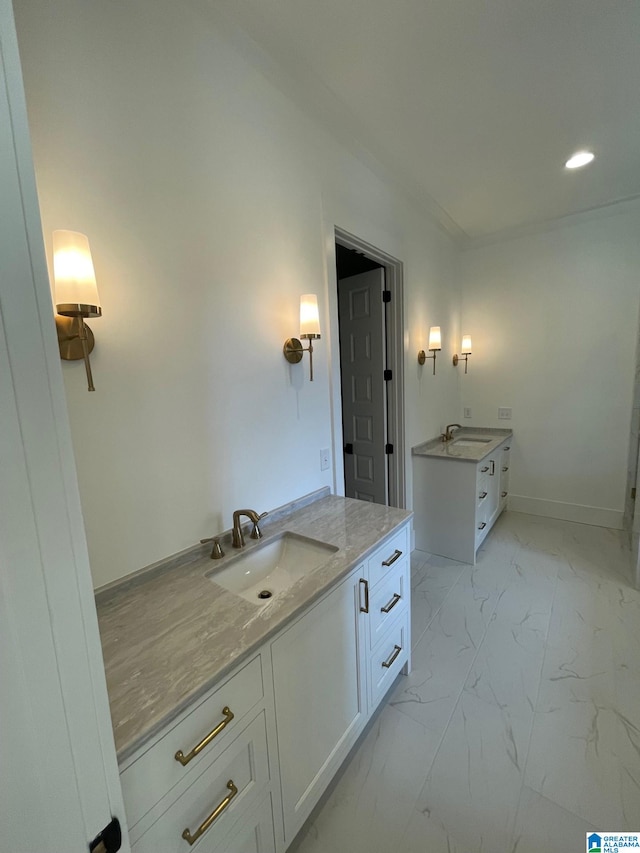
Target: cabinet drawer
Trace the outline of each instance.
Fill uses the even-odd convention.
[[[185,853],[192,848],[182,834],[186,831],[194,837],[219,808],[218,814],[201,834],[197,849],[201,853],[213,853],[218,850],[235,824],[249,819],[253,810],[264,795],[269,778],[265,720],[263,711],[227,748],[201,775],[192,774],[194,781],[166,811],[161,812],[162,802],[156,807],[160,813],[157,819],[132,846],[133,853]]]
[[[146,813],[177,784],[184,780],[200,763],[212,761],[233,738],[247,714],[263,696],[261,660],[259,656],[247,664],[175,725],[172,729],[122,772],[120,777],[129,827],[133,828]],[[184,766],[174,757],[179,750],[186,756],[217,728],[219,732]]]
[[[488,458],[478,463],[477,474],[477,482],[479,487],[482,478],[489,478],[491,471],[491,463]]]
[[[388,632],[378,644],[371,654],[370,663],[370,677],[369,679],[371,708],[376,707],[408,659],[409,637],[408,613],[407,611],[389,628]]]
[[[375,551],[368,561],[368,571],[369,581],[372,591],[375,587],[377,583],[385,577],[396,563],[403,557],[408,556],[409,552],[407,537],[408,533],[406,525],[402,530],[397,533]]]
[[[219,849],[219,853],[275,853],[274,829],[271,796],[269,795],[259,808],[253,813],[248,823],[244,823],[231,833],[231,837]]]
[[[476,490],[476,506],[481,509],[487,502],[489,496],[491,485],[489,478],[489,475],[479,475]]]
[[[384,635],[388,627],[407,606],[408,592],[410,588],[409,569],[409,560],[404,556],[391,567],[388,575],[378,584],[370,596],[369,609],[369,647],[374,648]]]
[[[475,546],[476,550],[486,535],[489,529],[488,520],[488,514],[485,508],[481,508],[476,512],[475,525],[476,526],[475,533]]]

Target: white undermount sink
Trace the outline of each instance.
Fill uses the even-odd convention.
[[[457,446],[468,447],[475,447],[476,445],[489,443],[492,439],[475,438],[471,438],[465,437],[466,438],[454,439],[453,444]]]
[[[257,605],[266,604],[274,595],[287,589],[298,580],[327,562],[331,556],[339,549],[334,546],[289,532],[284,532],[276,537],[258,545],[230,560],[224,568],[210,573],[206,576],[215,583]]]

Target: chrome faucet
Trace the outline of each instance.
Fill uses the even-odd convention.
[[[262,533],[257,523],[269,513],[266,512],[259,515],[253,510],[247,509],[242,509],[234,511],[233,517],[232,544],[234,548],[239,549],[245,546],[244,537],[240,520],[241,516],[246,516],[253,524],[253,528],[250,536],[254,539],[258,539],[262,537]]]
[[[445,433],[441,434],[442,441],[445,442],[451,441],[453,438],[453,434],[452,430],[455,428],[462,428],[460,424],[450,424],[446,426]]]

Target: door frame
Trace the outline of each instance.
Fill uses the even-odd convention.
[[[334,231],[332,275],[328,280],[333,289],[332,303],[337,304],[337,274],[335,260],[335,244],[360,252],[383,267],[385,271],[385,288],[391,292],[391,300],[388,306],[388,316],[386,349],[388,366],[392,371],[393,378],[387,383],[387,440],[394,445],[394,451],[389,458],[388,487],[388,505],[406,509],[404,390],[404,326],[403,265],[401,261],[336,225]],[[336,345],[331,347],[331,359],[337,359],[337,364],[331,374],[337,377],[338,387],[333,390],[333,455],[335,462],[335,493],[344,494],[343,434],[339,340],[339,327],[336,309]]]
[[[0,479],[0,548],[3,564],[0,576],[0,673],[2,677],[0,751],[4,773],[0,782],[0,847],[4,850],[82,850],[116,816],[123,830],[122,853],[130,851],[112,728],[99,633],[54,321],[11,0],[0,0],[0,113],[3,128],[0,167],[2,230],[0,245],[0,447],[3,475]]]

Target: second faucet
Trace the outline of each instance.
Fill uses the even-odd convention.
[[[249,509],[241,509],[234,511],[233,517],[232,544],[234,548],[241,549],[245,544],[244,537],[240,520],[242,516],[246,516],[253,524],[253,528],[250,537],[257,540],[263,536],[257,523],[269,513],[265,512],[259,515],[256,511]]]

